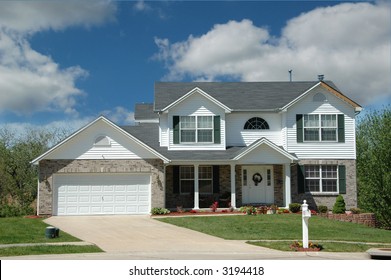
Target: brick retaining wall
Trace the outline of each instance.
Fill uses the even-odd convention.
[[[330,219],[335,220],[347,222],[362,224],[366,225],[370,227],[377,227],[377,223],[376,219],[375,214],[371,213],[355,214],[340,214],[324,213],[320,213],[319,216]]]

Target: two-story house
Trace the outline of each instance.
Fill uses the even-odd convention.
[[[355,116],[362,110],[361,106],[340,92],[332,82],[317,81],[313,82],[207,82],[182,83],[160,82],[155,84],[154,104],[137,104],[135,112],[136,126],[119,126],[102,116],[79,130],[33,161],[39,168],[38,199],[38,214],[59,215],[130,214],[148,214],[152,207],[175,208],[179,206],[192,209],[207,208],[216,200],[221,207],[238,207],[249,204],[262,205],[276,204],[280,207],[288,207],[291,202],[302,202],[305,198],[313,210],[319,205],[332,206],[338,194],[343,194],[348,208],[357,206],[355,132]]]

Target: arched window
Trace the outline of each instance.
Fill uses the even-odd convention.
[[[245,123],[244,129],[269,129],[269,125],[268,124],[264,119],[258,117],[254,117],[250,119]]]
[[[95,146],[110,146],[111,144],[110,139],[106,136],[101,136],[103,135],[96,137],[94,143]]]

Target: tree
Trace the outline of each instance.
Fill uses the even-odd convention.
[[[45,128],[34,128],[28,127],[24,129],[22,134],[18,134],[6,127],[0,128],[0,207],[6,205],[8,209],[17,209],[16,213],[23,213],[27,214],[32,203],[37,198],[37,175],[38,177],[37,167],[30,164],[31,161],[44,152],[52,145],[56,143],[68,133],[63,129],[53,128],[49,129]]]
[[[358,122],[356,135],[357,161],[358,197],[359,208],[375,213],[380,223],[385,227],[391,227],[391,107],[389,105],[382,110],[371,111],[363,116]]]

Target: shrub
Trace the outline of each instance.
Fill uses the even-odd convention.
[[[247,214],[248,215],[255,215],[256,213],[256,208],[253,206],[242,206],[240,209],[240,211]]]
[[[155,207],[153,209],[152,207],[151,214],[154,215],[160,215],[169,214],[170,212],[169,210],[165,208]]]
[[[0,217],[17,217],[34,214],[34,210],[30,207],[24,207],[15,205],[3,204],[4,205],[0,205]]]
[[[216,211],[218,207],[218,202],[217,201],[213,202],[210,206],[210,208],[212,212],[216,212]]]
[[[338,196],[334,205],[332,211],[334,214],[344,214],[346,210],[346,207],[344,199],[342,195],[338,195]]]
[[[352,214],[358,214],[362,213],[362,210],[359,208],[351,208],[350,210]]]
[[[319,213],[328,213],[328,207],[324,205],[319,205],[318,208]]]
[[[299,203],[290,203],[289,206],[289,210],[293,213],[297,213],[299,212],[301,208],[301,204]]]

